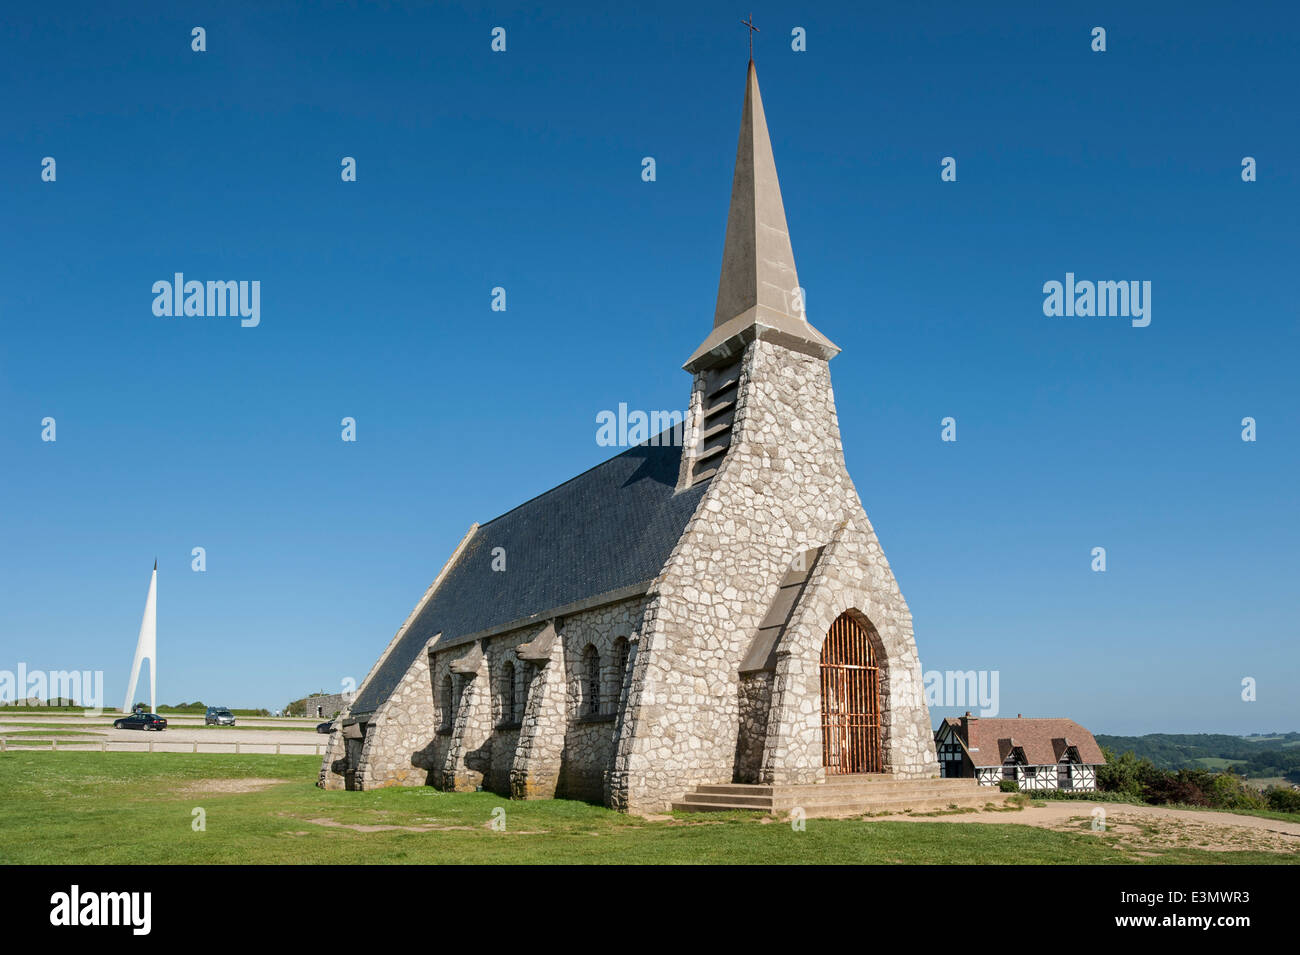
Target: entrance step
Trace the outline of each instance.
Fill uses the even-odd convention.
[[[823,783],[803,785],[728,784],[700,784],[671,807],[678,811],[755,811],[786,815],[799,808],[809,817],[846,817],[880,813],[931,811],[953,808],[980,809],[991,803],[1001,807],[1008,796],[991,787],[982,787],[973,779],[899,779],[887,776],[860,775],[834,777]]]

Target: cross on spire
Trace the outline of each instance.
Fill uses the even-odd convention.
[[[753,34],[756,32],[761,32],[757,27],[753,25],[752,12],[751,12],[748,19],[740,21],[747,26],[749,31],[749,57],[752,62],[753,59]]]

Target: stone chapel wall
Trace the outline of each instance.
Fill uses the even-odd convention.
[[[748,741],[740,754],[742,701],[753,702],[741,688],[738,667],[789,566],[800,551],[830,542],[838,527],[865,514],[844,462],[828,362],[759,339],[747,346],[742,367],[732,445],[651,593],[611,788],[611,805],[629,811],[660,811],[697,784],[727,780],[752,771],[753,745]],[[819,691],[799,702],[800,707],[817,706]],[[890,575],[887,586],[897,591]]]

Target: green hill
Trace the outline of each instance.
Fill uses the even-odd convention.
[[[1115,736],[1099,734],[1095,737],[1099,744],[1117,753],[1132,752],[1140,758],[1149,759],[1157,768],[1169,770],[1190,769],[1231,769],[1238,774],[1251,778],[1280,777],[1300,785],[1300,732],[1237,736],[1214,734],[1150,734],[1143,736]]]

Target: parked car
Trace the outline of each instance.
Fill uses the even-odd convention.
[[[236,721],[234,715],[228,708],[222,707],[208,707],[205,716],[205,725],[230,726],[236,726]]]
[[[167,720],[154,713],[142,712],[136,712],[126,717],[115,720],[113,724],[114,728],[153,731],[161,731],[167,728]]]
[[[316,732],[323,734],[330,734],[333,730],[334,724],[334,720],[330,720],[320,723],[316,727]]]

